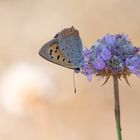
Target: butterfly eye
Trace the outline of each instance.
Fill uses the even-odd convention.
[[[80,68],[75,68],[75,70],[80,71]]]
[[[70,61],[67,62],[70,63]]]

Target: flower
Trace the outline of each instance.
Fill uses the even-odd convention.
[[[139,55],[140,49],[133,46],[133,45],[126,34],[118,34],[114,35],[108,34],[106,35],[100,39],[98,39],[94,45],[89,49],[86,48],[83,52],[84,58],[84,63],[82,66],[82,73],[87,76],[91,81],[91,75],[95,75],[104,77],[105,76],[109,77],[110,76],[115,76],[119,78],[124,77],[127,81],[126,77],[130,75],[132,73],[140,77],[140,53]]]

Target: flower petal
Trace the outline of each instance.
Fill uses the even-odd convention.
[[[105,68],[105,64],[104,60],[100,57],[98,56],[95,60],[94,62],[93,60],[93,64],[94,66],[97,70],[101,70]]]
[[[110,60],[111,56],[111,52],[109,50],[105,45],[102,50],[101,57],[105,60]]]

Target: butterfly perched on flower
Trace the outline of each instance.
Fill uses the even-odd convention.
[[[48,42],[41,48],[39,52],[40,56],[41,56],[47,60],[54,63],[64,67],[72,69],[76,72],[79,72],[81,68],[83,61],[83,48],[81,39],[79,33],[80,32],[73,27],[64,29],[60,32],[56,34],[52,40]]]

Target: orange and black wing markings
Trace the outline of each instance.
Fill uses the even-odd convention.
[[[59,48],[58,43],[56,39],[54,39],[44,45],[39,52],[40,56],[41,56],[47,60],[54,63],[62,66],[65,67],[72,69],[73,69],[77,68],[75,66],[71,64],[70,59],[69,61]]]

